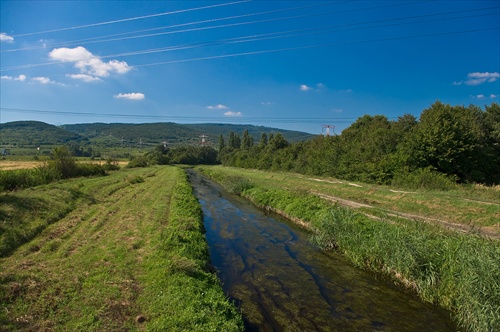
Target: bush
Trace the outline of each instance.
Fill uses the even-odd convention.
[[[404,172],[395,174],[395,175],[392,181],[392,185],[397,187],[409,189],[443,190],[444,191],[454,189],[456,188],[456,177],[450,176],[447,175],[428,168],[423,169],[418,169],[413,172]]]
[[[246,178],[238,176],[228,176],[222,179],[222,184],[223,186],[228,192],[239,195],[245,190],[250,189],[254,187],[254,185],[251,181]]]

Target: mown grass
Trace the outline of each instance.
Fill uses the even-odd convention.
[[[207,245],[204,238],[200,208],[190,189],[183,171],[172,167],[121,170],[105,177],[87,179],[79,178],[2,195],[15,203],[0,206],[0,218],[16,214],[9,222],[18,221],[28,226],[35,216],[48,224],[38,235],[13,249],[8,256],[0,258],[0,330],[23,331],[27,330],[96,331],[148,330],[157,331],[193,330],[201,331],[242,330],[242,316],[224,294],[218,280],[209,268]],[[46,222],[49,216],[56,214],[61,208],[66,212],[50,222]],[[31,201],[24,202],[27,198],[36,199],[36,204]]]
[[[240,171],[238,176],[241,182],[252,183],[240,193],[262,208],[275,210],[290,218],[304,221],[313,234],[311,240],[322,249],[341,252],[359,267],[383,274],[397,283],[415,291],[423,300],[437,304],[451,311],[456,322],[464,329],[470,331],[498,331],[500,327],[500,242],[486,239],[470,234],[461,234],[416,221],[393,218],[380,221],[373,220],[354,210],[332,204],[302,189],[292,188],[297,179],[290,180],[281,174],[265,173],[265,179],[279,178],[279,188],[274,181],[262,181],[262,173],[255,176],[256,172]],[[234,183],[235,174],[233,169],[217,167],[203,168],[203,172],[223,184]],[[226,174],[233,177],[233,181],[223,181]],[[383,213],[378,216],[384,219]]]
[[[469,225],[477,228],[488,227],[500,234],[500,188],[475,186],[467,186],[459,187],[455,190],[441,191],[424,190],[406,191],[391,187],[361,183],[353,183],[330,178],[311,178],[300,174],[290,173],[270,172],[218,166],[203,166],[213,177],[240,176],[257,185],[273,188],[287,189],[291,191],[316,192],[365,204],[371,205],[373,210],[377,210],[382,213],[397,212],[415,214],[425,217],[437,219],[456,224]]]

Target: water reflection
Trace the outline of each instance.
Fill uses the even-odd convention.
[[[203,209],[207,240],[209,245],[212,264],[217,268],[225,290],[239,305],[248,323],[248,330],[277,331],[452,331],[456,328],[448,318],[448,313],[436,307],[422,303],[414,296],[394,288],[370,274],[352,267],[336,254],[320,252],[309,243],[307,234],[290,223],[265,214],[237,196],[227,194],[217,185],[189,170],[191,183]]]

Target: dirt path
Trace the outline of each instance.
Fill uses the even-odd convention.
[[[500,233],[497,227],[480,227],[454,223],[434,218],[426,217],[419,215],[378,208],[377,209],[384,211],[389,217],[403,218],[409,220],[414,220],[436,225],[455,231],[471,234],[476,234],[476,235],[492,239],[500,239]],[[319,197],[344,206],[357,209],[362,208],[371,208],[375,209],[376,207],[366,204],[356,202],[329,195],[316,191],[310,191]],[[363,214],[372,219],[387,222],[389,221],[366,212],[362,212]]]

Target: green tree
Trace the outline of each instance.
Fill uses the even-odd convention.
[[[482,133],[480,125],[481,119],[481,110],[476,107],[451,106],[438,101],[421,113],[419,125],[406,139],[401,148],[406,165],[410,169],[430,167],[442,173],[450,175],[456,175],[461,181],[476,180],[483,176],[478,170],[478,157],[481,153],[480,146],[482,139]]]
[[[218,150],[219,152],[223,151],[223,150],[225,147],[225,142],[224,137],[221,133],[219,136],[218,143]]]
[[[259,143],[259,149],[260,147],[262,149],[266,147],[268,142],[267,135],[264,131],[261,135],[261,137]]]
[[[253,138],[249,133],[247,129],[243,130],[242,141],[241,147],[244,149],[250,149],[253,145]]]
[[[61,175],[62,178],[71,178],[77,174],[77,167],[76,162],[68,147],[64,146],[56,147],[53,152],[49,164],[50,166],[55,168]]]

